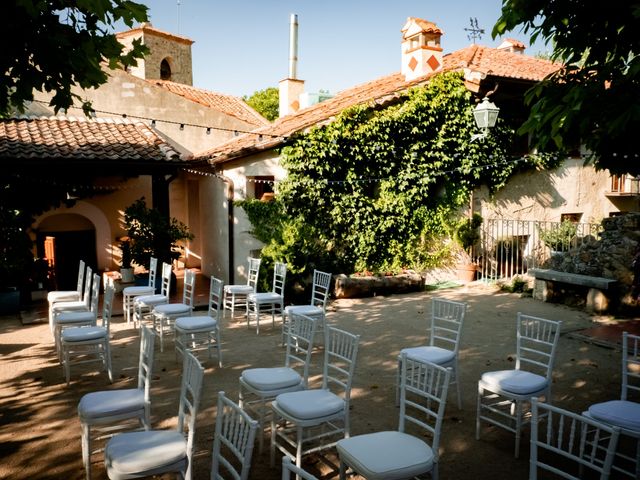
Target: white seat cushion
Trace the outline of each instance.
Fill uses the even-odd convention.
[[[228,285],[224,287],[225,292],[229,293],[230,294],[247,294],[251,293],[255,290],[252,286],[248,285]]]
[[[542,376],[526,371],[513,369],[515,370],[508,370],[487,372],[482,375],[481,379],[488,387],[494,391],[502,390],[520,395],[538,392],[544,389],[547,385],[547,380]]]
[[[419,347],[413,347],[402,349],[400,354],[406,353],[407,357],[413,360],[424,361],[430,362],[439,365],[443,365],[450,362],[455,359],[455,352],[436,346],[421,346]]]
[[[59,313],[56,317],[56,323],[61,324],[70,324],[82,322],[96,322],[96,315],[94,312],[86,311],[69,311],[67,312]]]
[[[257,390],[266,391],[277,390],[298,385],[302,382],[302,377],[293,369],[285,367],[276,367],[274,368],[257,368],[244,370],[241,375],[243,381]]]
[[[155,288],[150,286],[130,286],[123,289],[123,295],[135,296],[148,295],[153,295],[155,291]]]
[[[412,478],[422,473],[429,472],[433,468],[434,458],[432,449],[423,441],[411,435],[393,431],[385,431],[361,435],[338,441],[337,448],[340,459],[368,480],[388,480]]]
[[[186,458],[186,442],[184,436],[177,431],[151,430],[150,431],[130,432],[116,435],[110,439],[106,446],[105,453],[105,464],[108,469],[112,469],[121,474],[147,471],[165,465],[169,465]]]
[[[136,412],[144,409],[144,390],[135,388],[137,389],[128,389],[92,392],[84,395],[81,399],[78,405],[78,413],[81,418],[89,420],[124,414],[130,412]]]
[[[630,430],[634,430],[640,432],[640,403],[622,400],[615,400],[596,404],[589,407],[588,412],[594,419]]]
[[[134,305],[139,305],[150,306],[157,305],[168,302],[168,297],[165,295],[157,294],[152,295],[146,295],[135,297],[134,301]]]
[[[170,303],[166,304],[157,305],[154,309],[154,314],[170,316],[180,315],[185,313],[189,313],[192,309],[189,305],[178,303]]]
[[[190,317],[182,317],[177,319],[175,324],[175,328],[180,330],[187,331],[197,331],[209,329],[210,330],[214,329],[217,325],[217,320],[209,316],[194,316]]]
[[[253,293],[248,296],[250,302],[263,303],[267,303],[282,302],[282,296],[273,292],[260,292],[258,293]]]
[[[69,311],[82,309],[86,309],[87,307],[86,303],[81,300],[76,301],[69,301],[53,303],[52,310],[55,313],[69,310]]]
[[[275,402],[282,411],[293,417],[303,420],[310,420],[316,418],[320,418],[335,414],[343,410],[345,405],[343,399],[334,394],[328,390],[307,390],[282,394],[277,396]]]
[[[102,327],[77,327],[64,329],[62,332],[62,338],[64,342],[82,342],[92,340],[97,340],[106,337],[107,333],[106,329]]]
[[[80,295],[76,289],[72,291],[52,291],[48,292],[47,297],[47,301],[50,303],[65,301],[76,301],[80,300]]]
[[[319,307],[311,305],[292,305],[285,308],[285,315],[296,314],[310,316],[314,316],[321,315],[325,312]]]

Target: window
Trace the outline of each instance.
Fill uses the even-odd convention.
[[[171,80],[171,74],[172,74],[170,65],[167,59],[166,58],[162,60],[160,67],[160,76],[162,80]]]
[[[247,197],[266,201],[272,198],[274,193],[273,186],[274,176],[255,176],[251,177],[247,177]]]
[[[562,213],[561,216],[560,220],[561,222],[568,221],[575,223],[579,223],[581,219],[582,215],[582,213]]]
[[[623,175],[611,175],[611,193],[624,193],[625,191],[626,175],[622,174]]]

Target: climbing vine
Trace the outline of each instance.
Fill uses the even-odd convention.
[[[278,184],[276,201],[267,204],[257,201],[240,201],[254,227],[254,235],[265,244],[262,255],[288,262],[291,272],[304,272],[322,266],[333,272],[351,273],[363,270],[396,271],[402,268],[422,268],[441,264],[449,257],[451,228],[459,223],[461,208],[468,204],[470,192],[484,183],[492,192],[501,187],[518,166],[512,162],[495,169],[495,164],[505,159],[515,130],[501,121],[483,141],[470,141],[477,130],[473,118],[473,100],[458,73],[437,75],[428,85],[409,90],[392,106],[359,105],[343,111],[333,121],[298,136],[281,152],[282,165],[288,172],[287,178]]]

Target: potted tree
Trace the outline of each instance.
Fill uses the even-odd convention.
[[[129,237],[125,236],[120,238],[121,258],[121,269],[120,267],[121,281],[123,283],[133,283],[135,279],[134,276],[134,270],[132,266],[131,247],[130,241]]]
[[[478,266],[473,257],[473,249],[480,239],[480,227],[483,220],[480,214],[474,213],[471,218],[463,219],[458,225],[455,231],[454,237],[459,246],[459,261],[456,265],[458,279],[464,282],[469,282],[475,280],[477,270]]]
[[[554,225],[550,229],[544,230],[540,229],[539,234],[540,240],[550,249],[552,257],[568,250],[576,236],[577,232],[577,226],[573,221],[565,220],[558,224]]]
[[[179,242],[194,239],[193,235],[185,224],[172,217],[166,217],[157,209],[147,207],[144,196],[125,209],[124,216],[124,226],[127,232],[132,263],[145,268],[148,272],[150,257],[156,257],[159,263],[165,262],[170,263],[180,257],[182,247]],[[171,282],[174,287],[176,282]]]

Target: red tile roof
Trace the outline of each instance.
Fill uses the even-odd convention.
[[[0,120],[0,158],[27,159],[101,160],[149,161],[160,162],[177,162],[182,161],[178,152],[144,123],[121,119],[104,118],[92,119],[59,116],[57,117],[23,117]]]
[[[271,123],[263,117],[241,99],[231,95],[218,93],[175,82],[160,80],[147,80],[151,83],[194,102],[199,103],[205,106],[217,109],[224,113],[257,127],[268,125]]]
[[[268,126],[256,129],[251,133],[233,139],[195,156],[199,159],[209,159],[214,164],[223,162],[273,148],[281,144],[285,137],[327,120],[349,107],[368,102],[382,103],[415,85],[426,83],[436,72],[408,81],[398,72],[342,91],[332,98],[278,119]],[[558,70],[560,66],[549,61],[493,48],[477,45],[472,45],[443,57],[443,71],[468,70],[484,75],[535,82]]]

